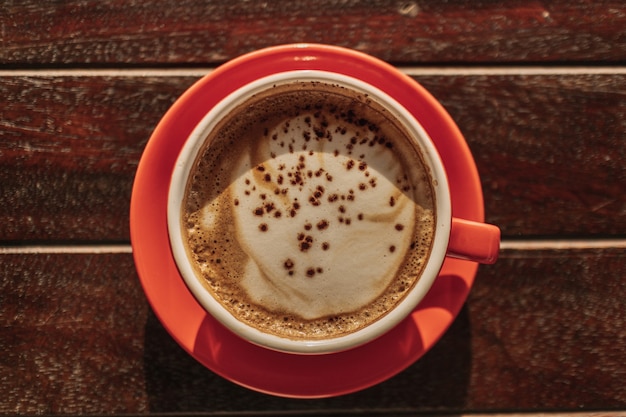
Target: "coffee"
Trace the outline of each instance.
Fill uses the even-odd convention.
[[[352,333],[378,320],[403,299],[418,280],[430,254],[435,228],[434,197],[430,177],[404,126],[391,112],[364,93],[340,85],[315,81],[289,81],[256,93],[238,105],[211,130],[192,167],[184,197],[181,224],[186,250],[195,272],[207,290],[237,319],[264,332],[292,339],[328,339]]]

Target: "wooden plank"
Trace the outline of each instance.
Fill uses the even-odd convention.
[[[626,388],[603,392],[594,387],[624,386],[626,355],[624,350],[626,318],[622,294],[626,294],[624,279],[626,275],[625,251],[621,249],[606,250],[538,251],[534,252],[514,251],[503,253],[503,260],[497,268],[483,268],[468,301],[472,334],[472,370],[469,397],[480,396],[480,406],[488,408],[510,404],[513,408],[558,409],[565,405],[561,398],[569,398],[567,408],[573,410],[585,404],[595,403],[598,408],[618,406],[626,399]]]
[[[0,234],[2,240],[45,240],[60,241],[69,240],[128,241],[129,207],[132,184],[139,159],[154,127],[173,102],[196,78],[60,77],[48,77],[0,78],[0,95],[5,98],[6,105],[0,111],[0,198],[2,202]]]
[[[465,135],[476,161],[483,183],[486,213],[489,219],[502,227],[505,234],[511,236],[535,235],[622,234],[626,231],[626,170],[620,161],[626,160],[626,75],[618,75],[531,75],[477,75],[462,77],[417,77],[419,81],[443,103]]]
[[[145,409],[146,394],[142,369],[145,327],[148,307],[134,273],[132,256],[128,255],[20,255],[2,256],[0,278],[0,349],[3,353],[0,362],[0,409],[3,414],[67,413],[82,414],[107,411],[111,413]]]
[[[468,413],[507,410],[511,412],[612,410],[626,407],[626,356],[625,311],[622,304],[626,296],[626,249],[506,250],[497,264],[481,268],[466,305],[443,339],[419,361],[399,375],[375,387],[343,397],[310,401],[279,399],[235,386],[202,367],[173,341],[150,311],[135,273],[132,257],[129,253],[0,253],[0,402],[0,414],[81,414],[194,412],[217,413],[303,412],[360,414],[365,410],[386,415],[438,412]]]
[[[626,197],[623,191],[626,183],[626,78],[625,74],[461,74],[413,76],[441,101],[457,122],[472,149],[482,179],[488,220],[501,226],[504,236],[623,236],[626,232]],[[133,178],[141,154],[154,127],[173,101],[197,78],[193,76],[136,76],[123,74],[116,76],[0,76],[0,96],[5,97],[5,104],[0,111],[0,241],[128,241],[128,211]]]
[[[350,1],[323,0],[310,7],[305,1],[248,2],[224,0],[209,2],[199,0],[177,1],[173,0],[132,2],[112,0],[95,4],[81,0],[54,2],[26,1],[8,1],[3,8],[0,42],[0,64],[16,67],[45,67],[99,65],[199,65],[214,64],[265,46],[296,42],[320,42],[358,49],[395,63],[419,63],[604,62],[622,62],[626,53],[626,6],[619,0],[587,0],[543,2],[512,1],[506,2],[477,2],[464,0],[451,2],[432,0],[399,2],[390,0]]]

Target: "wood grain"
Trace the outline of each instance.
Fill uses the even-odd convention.
[[[127,241],[129,237],[128,228],[129,206],[132,184],[139,159],[151,133],[161,117],[181,92],[196,79],[187,78],[79,77],[32,77],[18,78],[9,77],[0,79],[0,93],[8,103],[0,111],[0,189],[2,202],[2,240],[38,240],[63,241],[68,240]]]
[[[626,8],[623,2],[615,0],[537,1],[530,2],[517,0],[505,2],[460,0],[445,2],[435,0],[403,1],[388,0],[356,1],[323,0],[310,7],[305,1],[286,1],[256,2],[184,0],[134,1],[111,0],[97,3],[81,0],[54,2],[28,0],[5,2],[0,20],[0,64],[16,67],[118,66],[199,65],[214,64],[265,46],[296,42],[319,42],[339,45],[361,50],[395,63],[453,63],[623,62],[626,55]]]
[[[608,410],[626,407],[626,353],[623,348],[626,343],[626,312],[622,306],[626,293],[626,251],[622,249],[595,250],[505,250],[497,265],[481,267],[467,304],[443,339],[419,361],[397,376],[377,386],[355,394],[324,400],[289,400],[264,395],[237,386],[208,371],[183,351],[161,326],[147,304],[134,269],[131,254],[0,254],[0,376],[0,414],[23,414],[196,413],[306,412],[360,414],[366,409],[374,414],[403,415],[430,412],[491,412],[505,409],[520,412],[538,410]]]
[[[0,294],[0,349],[3,353],[0,365],[1,412],[26,414],[43,413],[77,413],[139,411],[141,400],[145,401],[144,380],[141,372],[144,328],[148,307],[134,273],[133,256],[48,255],[20,255],[2,256]]]
[[[538,237],[623,236],[626,232],[626,197],[623,191],[626,184],[626,79],[624,74],[508,74],[461,75],[419,75],[415,76],[448,110],[463,132],[474,155],[482,179],[488,220],[500,226],[506,237]],[[171,104],[197,78],[190,76],[10,76],[0,77],[0,96],[5,97],[5,106],[0,109],[0,231],[1,241],[128,241],[128,214],[132,183],[139,159],[153,129]]]
[[[623,163],[626,158],[626,75],[515,75],[418,78],[446,107],[465,135],[474,156],[483,182],[486,212],[489,219],[503,228],[505,234],[511,236],[560,236],[625,234],[626,230],[626,169]]]

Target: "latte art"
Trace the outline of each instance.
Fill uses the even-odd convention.
[[[419,278],[430,251],[434,228],[433,197],[428,174],[419,162],[421,157],[410,144],[404,129],[394,116],[364,95],[343,87],[316,82],[301,82],[276,86],[249,99],[234,110],[210,133],[205,147],[195,163],[186,193],[182,222],[188,254],[193,262],[196,273],[224,307],[240,320],[263,331],[290,338],[310,339],[335,337],[356,331],[383,316],[399,302]]]
[[[239,161],[239,172],[247,172],[232,183],[231,196],[234,208],[234,218],[240,244],[249,257],[242,283],[251,300],[272,310],[312,319],[357,310],[371,302],[388,286],[403,259],[411,240],[412,228],[404,228],[415,221],[415,212],[408,198],[399,190],[403,187],[410,188],[395,160],[393,153],[382,144],[369,145],[375,135],[365,129],[358,129],[359,136],[347,136],[356,132],[352,129],[342,134],[342,125],[319,120],[312,114],[305,113],[270,129],[267,136],[258,140],[259,146]],[[274,139],[281,130],[288,130],[290,137],[288,143]],[[253,155],[263,162],[257,163],[251,160]],[[379,170],[384,170],[391,178],[383,176]],[[294,151],[282,152],[285,147]]]

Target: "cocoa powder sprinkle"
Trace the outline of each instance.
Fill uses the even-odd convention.
[[[329,225],[329,222],[326,220],[322,220],[318,222],[317,225],[316,224],[318,230],[322,230],[326,229]]]

